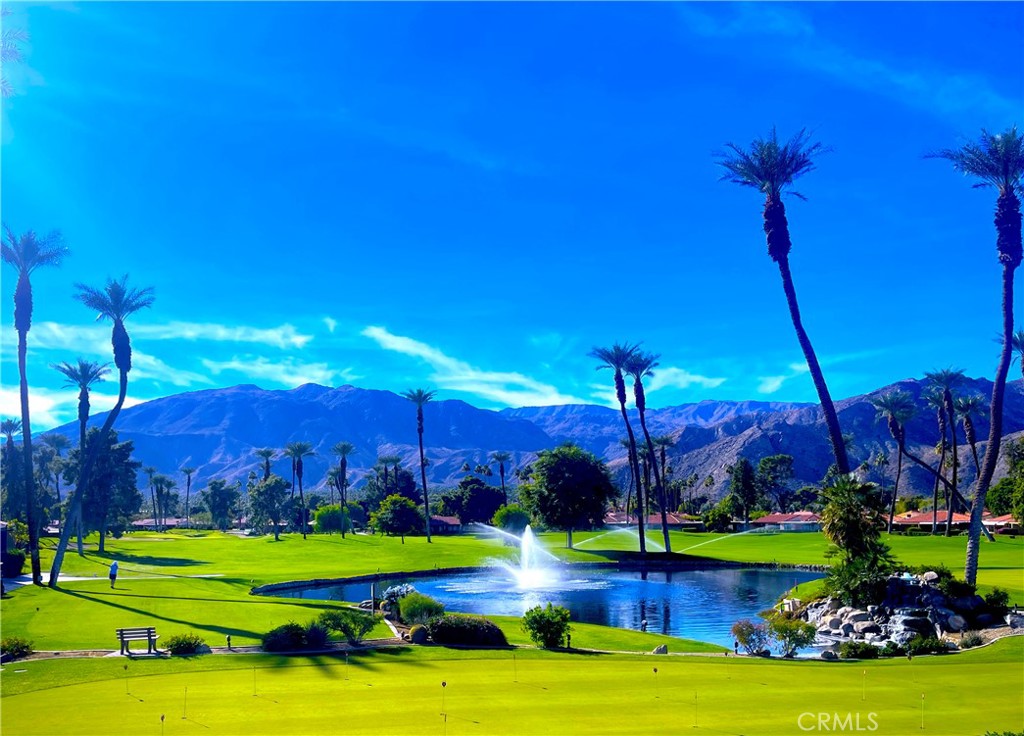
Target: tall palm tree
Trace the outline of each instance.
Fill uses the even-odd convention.
[[[19,433],[21,429],[21,419],[3,418],[0,422],[0,431],[6,438],[8,448],[9,447],[13,447],[13,435]]]
[[[637,350],[627,361],[624,367],[627,373],[633,377],[634,398],[654,478],[655,491],[658,495],[665,553],[671,553],[671,545],[667,515],[667,506],[663,474],[659,469],[658,458],[653,441],[646,423],[646,402],[643,378],[653,375],[653,370],[658,364],[659,355]]]
[[[780,144],[774,127],[768,139],[756,138],[747,150],[733,143],[725,144],[731,153],[720,153],[718,162],[727,172],[721,180],[755,188],[765,195],[763,217],[769,256],[778,265],[792,321],[819,398],[839,473],[845,475],[851,471],[838,418],[817,357],[802,322],[789,263],[791,242],[782,194],[797,179],[815,168],[814,158],[827,150],[819,143],[811,143],[807,130],[802,130],[785,143]],[[793,196],[804,199],[802,195],[794,191]]]
[[[196,472],[196,468],[192,467],[182,467],[178,471],[186,475],[186,488],[185,511],[185,525],[188,529],[190,525],[190,508],[189,504],[191,483],[193,474]]]
[[[294,441],[287,444],[283,454],[291,458],[293,463],[295,476],[298,482],[298,486],[300,501],[300,515],[303,539],[307,539],[307,527],[306,510],[303,491],[303,458],[311,456],[316,454],[311,444],[303,441]]]
[[[14,295],[14,322],[18,337],[18,365],[20,380],[21,426],[23,437],[23,460],[25,469],[26,522],[28,527],[29,547],[33,584],[40,585],[42,581],[38,542],[39,532],[36,520],[36,503],[26,360],[27,356],[27,335],[31,327],[33,307],[31,276],[37,269],[51,266],[58,267],[67,253],[61,234],[55,231],[44,237],[37,236],[32,229],[17,237],[8,226],[4,225],[4,238],[0,248],[3,261],[14,267],[19,274]]]
[[[384,477],[384,485],[385,495],[388,495],[389,476],[394,486],[395,493],[398,487],[398,467],[401,460],[401,456],[394,454],[386,454],[378,457],[378,462],[383,469]]]
[[[263,461],[263,480],[265,481],[269,479],[271,472],[271,466],[270,464],[276,453],[276,450],[272,448],[262,448],[254,451],[254,454]]]
[[[955,170],[978,179],[977,187],[996,187],[998,194],[994,222],[997,233],[996,245],[1002,272],[1002,347],[992,391],[990,409],[990,432],[982,467],[975,485],[965,564],[965,582],[976,584],[982,519],[987,494],[996,466],[1003,432],[1003,403],[1008,372],[1013,350],[1013,277],[1022,260],[1021,216],[1018,192],[1024,172],[1024,139],[1014,125],[1001,134],[992,134],[983,129],[978,140],[954,149],[945,149],[933,155],[951,161]]]
[[[639,549],[641,555],[646,555],[645,522],[645,506],[641,489],[641,480],[635,436],[628,418],[626,407],[626,392],[623,374],[628,360],[638,351],[639,346],[626,343],[614,343],[611,348],[594,347],[588,355],[600,361],[597,370],[608,368],[613,370],[616,396],[627,432],[629,462],[635,480]]]
[[[339,472],[338,487],[341,507],[347,516],[347,478],[348,456],[354,453],[356,448],[351,442],[345,441],[341,441],[332,446],[332,453],[338,456],[339,460],[338,468]],[[342,531],[342,537],[345,538],[345,524],[343,520]]]
[[[417,431],[418,435],[421,477],[424,500],[424,510],[426,518],[426,528],[427,542],[431,544],[430,523],[431,517],[429,503],[429,498],[426,477],[426,469],[427,463],[424,452],[423,438],[424,424],[424,407],[434,396],[436,392],[432,390],[416,389],[406,391],[401,395],[415,404],[417,408]]]
[[[95,439],[95,444],[88,447],[86,452],[81,451],[83,458],[77,482],[78,490],[88,487],[92,470],[100,448],[106,445],[109,433],[123,406],[126,397],[132,354],[130,338],[125,325],[127,318],[152,304],[154,298],[151,287],[142,288],[128,287],[126,274],[120,280],[108,279],[104,287],[99,289],[76,283],[78,293],[75,297],[86,306],[97,312],[97,320],[107,319],[112,322],[111,341],[115,365],[119,373],[119,393],[114,406],[109,412]],[[65,532],[70,527],[66,526],[61,535],[51,568],[48,585],[52,588],[56,587],[67,544]]]
[[[948,368],[924,373],[926,380],[942,393],[942,409],[949,427],[951,438],[952,466],[951,473],[951,484],[954,488],[958,488],[959,454],[958,452],[954,398],[952,391],[965,381],[964,370]],[[951,536],[955,501],[951,498],[947,511],[947,522],[944,536]]]
[[[87,424],[91,409],[90,398],[91,387],[96,383],[101,382],[109,372],[109,363],[100,363],[78,358],[75,364],[64,362],[50,366],[66,377],[65,386],[79,388],[78,403],[79,437],[79,462],[81,463],[86,454],[86,438]],[[71,495],[71,505],[67,518],[66,524],[74,526],[77,532],[79,557],[84,555],[82,520],[82,495],[76,492]]]
[[[936,452],[940,457],[938,465],[936,470],[937,474],[934,482],[932,510],[933,514],[932,534],[938,534],[938,490],[941,482],[944,488],[946,498],[948,499],[950,495],[948,488],[949,484],[945,474],[946,462],[946,454],[948,446],[947,437],[947,422],[945,412],[945,406],[942,394],[938,391],[930,390],[923,394],[923,398],[927,406],[935,411],[939,434],[939,440],[936,446]]]
[[[897,443],[897,473],[889,510],[887,532],[891,534],[892,530],[896,501],[902,473],[903,458],[905,453],[905,425],[913,416],[916,410],[911,394],[903,391],[895,390],[870,401],[878,411],[878,417],[886,420],[890,434]]]
[[[665,488],[665,495],[671,508],[677,508],[681,503],[681,498],[668,498],[669,491],[668,486],[667,450],[675,445],[675,441],[670,435],[661,435],[653,438],[653,443],[658,449],[658,453],[660,465],[662,481]]]
[[[955,398],[954,407],[956,415],[960,418],[966,439],[970,447],[974,461],[976,473],[980,473],[980,466],[976,444],[977,440],[973,417],[979,414],[984,406],[984,398],[976,393],[968,396],[959,397]]]
[[[627,496],[625,504],[625,511],[627,524],[632,496],[636,480],[634,476],[633,463],[627,461],[627,466],[629,470],[629,483],[627,491]],[[619,439],[619,445],[627,451],[627,456],[629,456],[630,443],[628,437]]]
[[[505,483],[505,463],[511,459],[511,454],[504,451],[495,451],[490,454],[491,461],[497,463],[499,468],[499,473],[503,498],[503,503],[508,506],[508,498]]]

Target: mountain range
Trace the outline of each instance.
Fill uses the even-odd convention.
[[[415,405],[392,392],[346,386],[331,388],[310,383],[291,390],[267,390],[249,384],[166,396],[123,410],[115,426],[120,438],[134,441],[136,459],[182,481],[178,468],[194,466],[193,488],[202,488],[210,478],[243,479],[260,465],[253,451],[261,447],[282,448],[290,441],[310,441],[317,454],[306,461],[305,486],[310,489],[322,487],[328,466],[337,462],[330,448],[345,439],[357,447],[349,459],[350,481],[355,489],[380,455],[397,455],[406,469],[418,468]],[[718,497],[726,493],[726,468],[742,456],[755,463],[763,456],[782,452],[794,456],[795,484],[819,483],[833,459],[818,404],[710,400],[647,411],[651,435],[670,435],[676,442],[667,454],[676,479],[694,474],[703,479],[712,476],[711,496]],[[480,409],[460,400],[440,400],[425,405],[425,438],[429,483],[435,488],[455,485],[465,474],[460,468],[486,463],[492,451],[509,452],[505,480],[514,485],[513,471],[533,461],[538,451],[571,441],[607,460],[620,480],[629,472],[620,440],[625,434],[620,411],[596,405],[569,405],[492,410]],[[896,472],[896,446],[870,400],[896,388],[912,394],[920,409],[907,426],[907,448],[934,465],[938,431],[935,413],[924,408],[922,394],[928,386],[921,380],[908,379],[864,395],[835,402],[853,467],[868,461],[870,479],[891,484]],[[1024,431],[1024,388],[1020,379],[1007,384],[1004,420],[1005,433],[1011,436]],[[904,463],[903,488],[930,495],[932,484],[924,470]],[[991,395],[991,381],[970,378],[958,393]],[[975,472],[969,449],[961,450],[963,488],[973,481]],[[987,411],[974,419],[978,438],[988,437]],[[68,424],[53,430],[77,441],[77,424]],[[290,461],[279,459],[274,462],[275,472],[290,478]],[[635,431],[642,440],[635,412],[630,412]],[[499,483],[497,465],[492,463],[493,483]],[[888,456],[889,464],[877,465],[878,455]],[[89,423],[98,425],[106,415],[98,414]],[[965,446],[962,428],[958,427],[959,446]]]

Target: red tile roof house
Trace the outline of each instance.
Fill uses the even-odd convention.
[[[750,526],[755,529],[769,529],[792,532],[816,532],[821,530],[821,518],[818,514],[808,511],[800,511],[789,513],[774,513],[750,521]]]
[[[1019,521],[1014,518],[1012,514],[1004,514],[1004,515],[992,517],[990,516],[983,517],[983,524],[992,531],[1021,531],[1021,525]]]
[[[430,522],[431,534],[455,534],[462,531],[462,525],[460,519],[455,516],[448,516],[432,515]]]
[[[917,511],[896,515],[893,520],[894,529],[906,532],[918,532],[925,531],[930,532],[933,522],[933,511]],[[952,529],[964,531],[968,529],[970,522],[970,515],[961,513],[953,513]],[[945,530],[948,511],[940,509],[937,515],[936,522],[938,530]],[[983,517],[983,523],[988,523],[984,520],[991,517],[986,511]]]
[[[685,515],[676,513],[669,513],[666,515],[669,529],[695,531],[704,529],[700,518],[691,518]],[[626,515],[623,511],[610,511],[605,514],[603,522],[606,526],[622,528],[629,528],[635,526],[637,522],[637,518],[635,514]],[[661,516],[659,512],[648,516],[645,521],[646,527],[661,529]]]

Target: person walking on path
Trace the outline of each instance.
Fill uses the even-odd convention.
[[[115,587],[115,583],[118,572],[118,563],[115,559],[111,564],[109,570],[110,586],[112,589]]]

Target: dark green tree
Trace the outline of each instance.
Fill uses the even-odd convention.
[[[27,375],[27,337],[31,326],[33,307],[31,276],[39,268],[59,266],[67,252],[61,234],[55,231],[44,237],[37,236],[35,232],[30,230],[17,237],[9,227],[4,224],[4,238],[0,248],[3,261],[16,269],[18,276],[14,297],[14,323],[18,338],[17,358],[20,382],[21,425],[23,440],[22,460],[24,467],[23,481],[25,485],[26,519],[29,535],[28,553],[31,559],[31,572],[33,585],[42,585],[42,578],[39,551],[39,530],[37,522],[36,496],[34,480],[32,438],[29,405],[29,389]]]
[[[646,399],[643,378],[652,376],[659,356],[655,354],[638,350],[626,361],[625,370],[634,380],[633,386],[635,403],[644,437],[649,464],[654,476],[654,488],[658,498],[663,535],[664,552],[671,553],[671,541],[669,533],[667,514],[667,502],[664,483],[663,468],[659,469],[658,455],[646,422]]]
[[[492,520],[492,525],[511,534],[520,535],[525,531],[526,526],[530,524],[530,516],[527,510],[518,504],[510,504],[512,505],[503,506],[496,512]]]
[[[503,495],[497,488],[486,483],[482,479],[470,475],[462,479],[457,487],[444,492],[439,496],[441,514],[457,516],[463,525],[475,522],[488,523],[503,504]]]
[[[430,504],[426,476],[427,461],[425,457],[423,441],[424,423],[424,406],[433,399],[436,392],[422,389],[405,391],[402,396],[415,404],[417,408],[417,430],[419,445],[420,468],[422,484],[423,502],[426,530],[427,542],[431,543],[430,526]]]
[[[547,527],[566,530],[567,546],[572,548],[572,534],[575,529],[589,529],[601,525],[609,502],[615,495],[615,490],[605,464],[593,454],[569,442],[552,450],[541,451],[538,455],[530,482],[520,489],[524,506]]]
[[[506,470],[505,463],[511,459],[511,454],[503,451],[497,451],[491,453],[490,457],[492,461],[498,464],[502,495],[504,504],[508,505],[508,497],[505,484],[505,474]]]
[[[289,502],[287,481],[274,473],[268,477],[261,479],[249,489],[249,500],[251,513],[254,518],[254,527],[256,520],[264,520],[272,524],[275,541],[279,541],[279,535],[281,520],[287,515],[287,506]]]
[[[192,467],[182,467],[178,471],[186,475],[185,516],[185,525],[187,529],[190,525],[190,494],[192,478],[193,474],[196,472],[196,468]]]
[[[803,325],[789,263],[789,255],[792,247],[782,194],[800,177],[814,169],[816,157],[827,150],[819,143],[811,143],[808,132],[801,130],[786,143],[780,143],[774,127],[769,137],[754,139],[748,150],[732,143],[725,144],[731,153],[719,154],[719,164],[728,171],[721,179],[741,185],[755,188],[765,196],[763,219],[769,255],[779,269],[792,322],[818,395],[839,473],[845,475],[851,471],[838,417],[812,344]],[[804,199],[798,192],[792,191],[793,196]]]
[[[760,495],[772,498],[781,513],[786,513],[790,511],[795,493],[791,483],[794,476],[793,464],[794,458],[787,454],[777,454],[761,458],[758,463],[756,474],[756,481]]]
[[[839,476],[833,485],[821,490],[825,503],[821,516],[822,532],[832,546],[827,555],[839,558],[831,566],[826,578],[826,591],[841,598],[848,605],[866,605],[878,602],[884,593],[885,580],[894,563],[888,547],[881,539],[881,531],[885,526],[883,499],[876,485],[857,481],[849,476]]]
[[[389,536],[400,535],[403,543],[405,535],[413,533],[423,527],[423,516],[415,502],[401,495],[395,494],[385,498],[378,509],[370,518],[370,524]]]
[[[745,524],[749,522],[751,512],[760,504],[761,496],[758,481],[755,471],[750,461],[741,456],[734,464],[727,467],[727,472],[729,476],[729,497],[737,513],[742,519]]]
[[[202,504],[210,514],[212,523],[222,532],[228,529],[236,512],[241,495],[237,484],[229,485],[225,479],[211,479],[206,487],[200,494]]]
[[[302,441],[294,441],[287,444],[283,454],[291,459],[293,463],[293,473],[298,482],[299,498],[299,521],[303,538],[307,538],[308,515],[303,490],[304,458],[315,455],[312,444]]]

